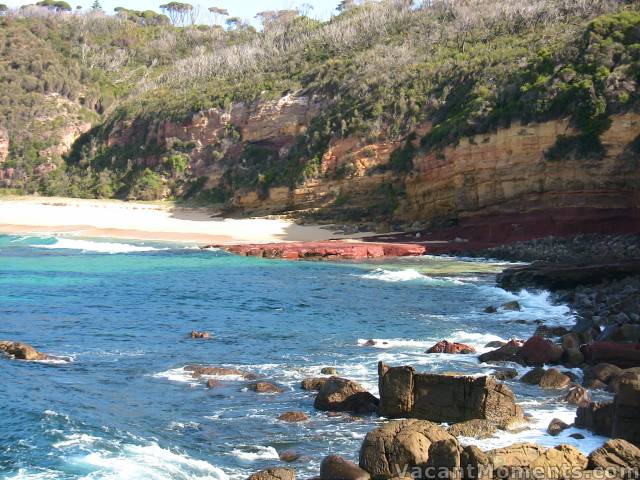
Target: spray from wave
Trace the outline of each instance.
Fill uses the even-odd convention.
[[[468,280],[472,281],[477,279],[472,278],[464,279],[457,277],[433,277],[422,273],[412,268],[400,270],[388,270],[379,268],[360,276],[360,278],[394,283],[403,282],[408,282],[423,283],[433,285],[463,285],[466,283],[462,280]]]
[[[54,244],[33,244],[32,247],[47,249],[54,249],[77,250],[88,253],[120,254],[125,253],[134,253],[156,251],[168,250],[168,248],[160,248],[144,245],[138,245],[114,242],[105,242],[63,238],[56,238]]]

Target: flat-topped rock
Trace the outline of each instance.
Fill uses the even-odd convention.
[[[423,255],[427,250],[423,245],[407,244],[381,243],[338,241],[324,241],[320,242],[275,243],[261,244],[221,245],[211,245],[203,248],[216,247],[237,255],[265,258],[275,258],[293,260],[305,259],[310,260],[353,260],[373,258],[417,256]]]
[[[46,360],[52,358],[48,355],[40,352],[30,345],[22,342],[0,341],[0,352],[3,352],[7,355],[15,359],[29,361]]]

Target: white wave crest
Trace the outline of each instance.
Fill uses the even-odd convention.
[[[400,270],[389,270],[378,268],[370,272],[359,276],[361,278],[375,280],[393,283],[404,282],[417,282],[435,285],[445,285],[449,284],[458,285],[464,285],[465,283],[461,277],[432,277],[422,273],[412,268]],[[469,278],[468,280],[473,280],[473,278]]]
[[[374,348],[386,349],[391,348],[404,348],[423,349],[432,346],[434,342],[416,340],[400,339],[358,339],[358,346],[366,346]],[[371,340],[375,343],[370,344]]]
[[[112,242],[105,242],[63,238],[57,238],[55,243],[51,244],[33,244],[32,247],[47,249],[55,249],[78,250],[85,252],[112,254],[133,253],[168,250],[168,248],[158,248],[144,245],[140,245]]]
[[[235,449],[230,453],[240,460],[244,461],[251,462],[258,460],[278,460],[279,458],[278,453],[274,447],[254,446],[256,447],[250,447],[250,451],[240,450],[242,449]]]

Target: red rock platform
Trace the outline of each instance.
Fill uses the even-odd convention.
[[[226,245],[211,245],[205,248],[216,247],[237,255],[267,258],[275,258],[293,260],[358,260],[375,258],[417,256],[423,255],[426,251],[425,246],[413,244],[354,242],[335,241],[318,242],[281,243],[261,244]]]

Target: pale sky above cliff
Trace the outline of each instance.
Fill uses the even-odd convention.
[[[219,6],[227,9],[231,16],[236,16],[245,19],[252,19],[257,12],[266,10],[287,9],[298,7],[306,3],[314,6],[309,15],[316,18],[327,19],[334,13],[339,0],[212,0],[208,1],[202,0],[181,0],[194,5],[200,5],[203,14],[201,20],[204,24],[207,20],[207,9],[211,6]],[[159,11],[159,5],[167,2],[165,1],[144,0],[135,2],[124,0],[100,0],[105,12],[112,13],[115,7],[122,6],[132,9],[141,10],[149,9]],[[0,0],[0,3],[4,3],[11,7],[16,7],[27,4],[35,4],[38,0],[25,1]],[[88,9],[94,0],[66,0],[74,7],[80,5]]]

